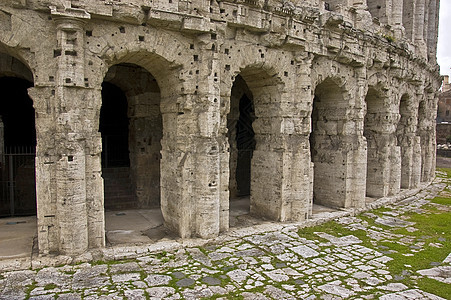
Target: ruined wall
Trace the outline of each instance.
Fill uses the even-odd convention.
[[[41,254],[58,253],[73,255],[104,245],[104,191],[101,160],[102,142],[99,126],[102,82],[114,83],[126,96],[128,105],[130,174],[139,208],[160,206],[166,227],[181,237],[217,235],[229,228],[229,200],[237,194],[238,149],[234,122],[240,118],[239,101],[245,93],[252,103],[253,152],[248,165],[251,215],[279,221],[301,221],[311,216],[313,203],[342,208],[357,208],[365,206],[365,196],[382,197],[433,179],[435,166],[435,128],[436,98],[440,80],[435,58],[439,0],[316,0],[287,2],[271,1],[159,1],[9,0],[0,4],[0,59],[20,59],[33,75],[34,87],[29,90],[36,113],[37,150],[36,163],[39,250]],[[0,75],[10,76],[8,64],[1,63]],[[16,76],[27,76],[25,71]]]

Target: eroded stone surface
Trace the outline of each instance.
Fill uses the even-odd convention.
[[[312,218],[312,203],[338,208],[364,208],[365,196],[376,198],[399,194],[400,189],[414,189],[434,178],[436,96],[441,83],[435,56],[436,49],[439,0],[414,6],[412,1],[367,0],[359,1],[219,1],[174,1],[8,0],[0,3],[0,75],[22,78],[32,83],[28,91],[35,111],[36,145],[35,167],[38,215],[38,251],[43,256],[55,253],[72,257],[106,245],[105,236],[111,240],[133,234],[138,243],[150,243],[170,236],[211,238],[227,230],[236,221],[229,211],[231,199],[250,194],[250,213],[257,217],[277,221],[301,221]],[[163,220],[149,220],[145,235],[120,228],[105,234],[105,208],[161,207]],[[265,238],[267,249],[283,252],[284,233],[273,233]],[[254,255],[256,250],[237,249],[242,256]],[[201,263],[211,267],[210,257],[204,257]],[[108,114],[109,108],[120,107],[115,114]],[[117,149],[123,156],[113,157]],[[253,221],[243,216],[244,223]]]

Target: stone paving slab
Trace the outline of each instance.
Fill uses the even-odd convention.
[[[393,259],[388,247],[364,245],[359,237],[351,234],[340,236],[322,232],[314,233],[319,238],[306,238],[298,234],[299,224],[278,224],[275,228],[263,223],[262,226],[248,228],[247,235],[242,227],[226,237],[210,240],[171,241],[171,249],[164,243],[146,246],[134,246],[126,251],[122,248],[108,249],[96,255],[101,258],[108,257],[112,260],[84,262],[80,257],[78,264],[65,264],[71,262],[70,258],[58,257],[64,264],[59,266],[45,266],[45,259],[32,270],[4,271],[0,273],[0,299],[202,299],[389,299],[444,299],[401,282],[404,276],[428,277],[450,285],[451,265],[451,255],[427,269],[421,270],[414,274],[407,270],[400,275],[390,273],[388,265]],[[353,212],[340,212],[336,222],[350,230],[363,229],[374,243],[391,239],[408,246],[406,256],[414,255],[428,245],[423,242],[427,237],[416,239],[390,232],[391,223],[384,226],[371,225]],[[391,204],[387,218],[395,218],[394,213],[402,220],[403,214],[419,211],[433,197],[447,186],[447,182],[438,179],[433,184],[408,197],[408,201],[383,201]],[[382,217],[368,211],[361,216],[375,220]],[[415,228],[415,223],[408,222],[403,228]],[[115,260],[123,257],[127,260]]]

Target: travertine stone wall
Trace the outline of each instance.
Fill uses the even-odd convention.
[[[437,92],[441,82],[435,59],[439,0],[400,0],[218,1],[166,1],[124,0],[120,1],[68,0],[7,0],[0,3],[0,75],[27,78],[35,84],[28,92],[34,102],[37,135],[36,178],[39,250],[42,255],[56,253],[75,255],[104,245],[104,191],[101,162],[102,141],[99,125],[103,81],[116,85],[127,98],[131,182],[139,207],[160,207],[166,227],[181,237],[211,237],[229,229],[229,201],[237,195],[239,186],[249,186],[251,215],[278,221],[301,221],[311,216],[313,204],[344,208],[363,208],[366,197],[383,197],[433,180],[435,165],[435,121]],[[240,101],[244,94],[252,104],[251,123],[254,142],[251,159],[246,166],[240,162],[236,123],[240,118]],[[246,168],[251,177],[245,180],[237,167]]]

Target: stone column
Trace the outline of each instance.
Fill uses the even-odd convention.
[[[396,146],[396,137],[392,135],[391,137],[392,141],[391,144],[393,145],[390,149],[390,154],[389,159],[391,166],[390,165],[389,188],[389,195],[394,195],[399,193],[401,185],[401,146]]]
[[[54,82],[54,87],[48,88],[37,86],[29,91],[34,100],[36,112],[37,144],[36,164],[39,243],[40,253],[57,253],[69,255],[83,254],[89,247],[100,247],[104,245],[103,212],[102,186],[99,170],[100,162],[90,157],[96,153],[96,141],[92,142],[92,130],[86,121],[89,116],[89,106],[95,96],[88,88],[84,74],[84,32],[82,19],[72,17],[71,12],[62,12],[51,10],[57,29],[57,45],[54,50],[54,57],[57,67],[56,76],[50,80]]]
[[[428,60],[433,63],[437,62],[436,61],[437,47],[438,29],[439,13],[440,1],[436,0],[431,0],[428,8],[429,12],[428,23],[427,38]]]
[[[36,188],[38,240],[39,254],[58,253],[60,249],[59,244],[59,240],[60,232],[58,224],[57,213],[56,164],[57,159],[56,140],[54,134],[56,130],[56,115],[54,111],[56,105],[55,90],[51,87],[34,85],[36,86],[27,90],[32,100],[35,111],[35,121],[37,142],[36,149],[36,158],[35,162],[36,170]]]
[[[430,182],[434,178],[435,170],[435,159],[436,148],[435,129],[436,99],[436,93],[425,91],[425,100],[420,102],[418,117],[417,135],[420,139],[421,151],[421,182]]]
[[[412,175],[414,166],[413,167],[414,159],[414,155],[416,143],[415,139],[415,135],[411,133],[405,133],[401,140],[400,144],[401,150],[401,188],[405,189],[409,189],[413,187]]]
[[[424,38],[425,18],[425,13],[426,9],[425,4],[425,0],[417,0],[417,3],[415,9],[415,19],[414,24],[415,28],[414,33],[414,42],[417,48],[418,53],[423,56],[426,57],[427,53],[426,47],[426,43]]]
[[[193,144],[193,161],[195,168],[193,192],[193,203],[195,206],[194,222],[196,235],[205,238],[219,235],[220,230],[227,228],[225,223],[226,215],[228,223],[228,212],[227,205],[220,201],[220,189],[221,185],[220,178],[220,158],[219,143],[221,139],[219,135],[220,119],[220,75],[223,69],[220,62],[218,50],[217,37],[208,33],[199,36],[198,38],[201,49],[201,61],[199,71],[201,80],[199,82],[196,100],[197,107],[195,119],[196,123],[197,131],[194,135]]]
[[[402,19],[406,34],[406,38],[410,41],[414,41],[416,29],[416,20],[417,16],[416,11],[416,0],[403,0],[403,14]]]
[[[405,30],[403,24],[403,1],[405,0],[392,0],[391,17],[391,24],[393,28],[395,36],[396,39],[400,39],[403,37]]]
[[[402,25],[403,6],[403,0],[392,0],[392,20],[391,24],[394,25]]]
[[[419,136],[415,136],[413,140],[413,147],[412,164],[411,185],[410,189],[411,188],[415,188],[419,186],[421,180],[422,164],[421,149],[420,138]]]
[[[196,76],[189,76],[188,72],[180,72],[188,76],[180,86],[173,86],[172,90],[183,91],[183,95],[179,96],[175,99],[166,99],[167,95],[162,94],[162,104],[161,109],[164,129],[162,142],[161,181],[161,190],[162,196],[161,207],[166,226],[176,232],[183,238],[193,236],[199,236],[203,238],[215,236],[219,234],[220,206],[219,148],[218,139],[220,94],[219,90],[219,76],[220,68],[215,51],[212,51],[210,33],[198,37],[205,49],[199,49],[193,60],[192,68],[198,70]],[[196,50],[199,44],[195,44]]]
[[[409,104],[408,112],[403,115],[404,121],[403,128],[397,132],[398,138],[398,144],[401,148],[401,188],[408,189],[415,187],[417,184],[417,179],[416,177],[418,172],[415,168],[418,166],[414,165],[419,163],[418,153],[419,149],[419,141],[416,137],[417,115],[412,109],[414,108]]]

